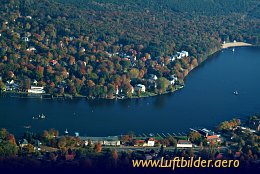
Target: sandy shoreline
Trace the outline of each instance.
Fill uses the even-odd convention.
[[[247,46],[251,46],[253,45],[248,43],[242,42],[232,42],[228,43],[222,44],[222,49],[223,49],[231,47]]]

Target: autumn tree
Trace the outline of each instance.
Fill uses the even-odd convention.
[[[1,80],[0,82],[0,91],[1,91],[5,90],[6,86]]]
[[[188,136],[191,142],[199,145],[202,140],[201,134],[199,132],[193,131],[191,132],[190,132]]]
[[[177,141],[174,137],[170,136],[168,136],[167,139],[169,143],[170,146],[176,147],[177,143]]]
[[[17,148],[16,144],[14,144],[8,141],[3,141],[1,142],[0,143],[0,156],[3,157],[15,156],[18,152],[18,148]]]
[[[94,148],[97,153],[101,153],[102,151],[102,145],[99,141],[97,144],[96,143]]]
[[[139,76],[139,70],[136,68],[132,68],[129,72],[130,77],[131,79],[136,78]]]
[[[160,94],[164,92],[165,92],[169,85],[169,81],[164,77],[161,77],[156,80],[157,87],[159,91]]]

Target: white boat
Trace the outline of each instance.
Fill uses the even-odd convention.
[[[235,50],[233,47],[232,51],[234,52]]]
[[[68,134],[68,131],[66,127],[66,130],[63,132],[66,134]]]
[[[237,90],[236,92],[235,90],[234,95],[238,95],[239,94]]]
[[[31,125],[25,125],[24,128],[26,129],[30,129],[31,127]]]
[[[44,119],[46,118],[46,116],[42,114],[43,115],[39,115],[39,118]]]

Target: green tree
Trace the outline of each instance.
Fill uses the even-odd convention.
[[[131,79],[136,78],[139,76],[139,70],[136,68],[132,68],[129,73]]]
[[[190,132],[188,136],[191,142],[196,144],[199,145],[202,140],[201,134],[197,132],[193,131],[191,132]]]
[[[167,139],[169,141],[169,145],[175,147],[176,147],[177,143],[177,140],[171,136],[168,136]]]
[[[0,157],[3,157],[14,156],[18,153],[18,149],[16,145],[8,141],[3,141],[1,142],[0,143]]]
[[[5,84],[1,81],[0,82],[0,91],[4,91],[6,88]]]
[[[163,77],[161,77],[156,80],[158,91],[159,89],[159,93],[161,93],[165,92],[169,85],[169,81],[165,78]]]
[[[0,138],[5,140],[8,136],[9,132],[4,128],[3,127],[0,131]]]

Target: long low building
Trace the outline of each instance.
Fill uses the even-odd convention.
[[[179,140],[177,143],[177,148],[192,148],[192,143],[186,140]]]
[[[45,88],[43,87],[31,86],[31,89],[28,89],[28,93],[41,94],[47,93],[43,90]]]
[[[102,145],[107,146],[120,146],[121,144],[119,139],[118,136],[110,136],[108,137],[79,137],[81,140],[85,142],[85,145],[88,145],[89,141],[93,144],[101,143]]]

